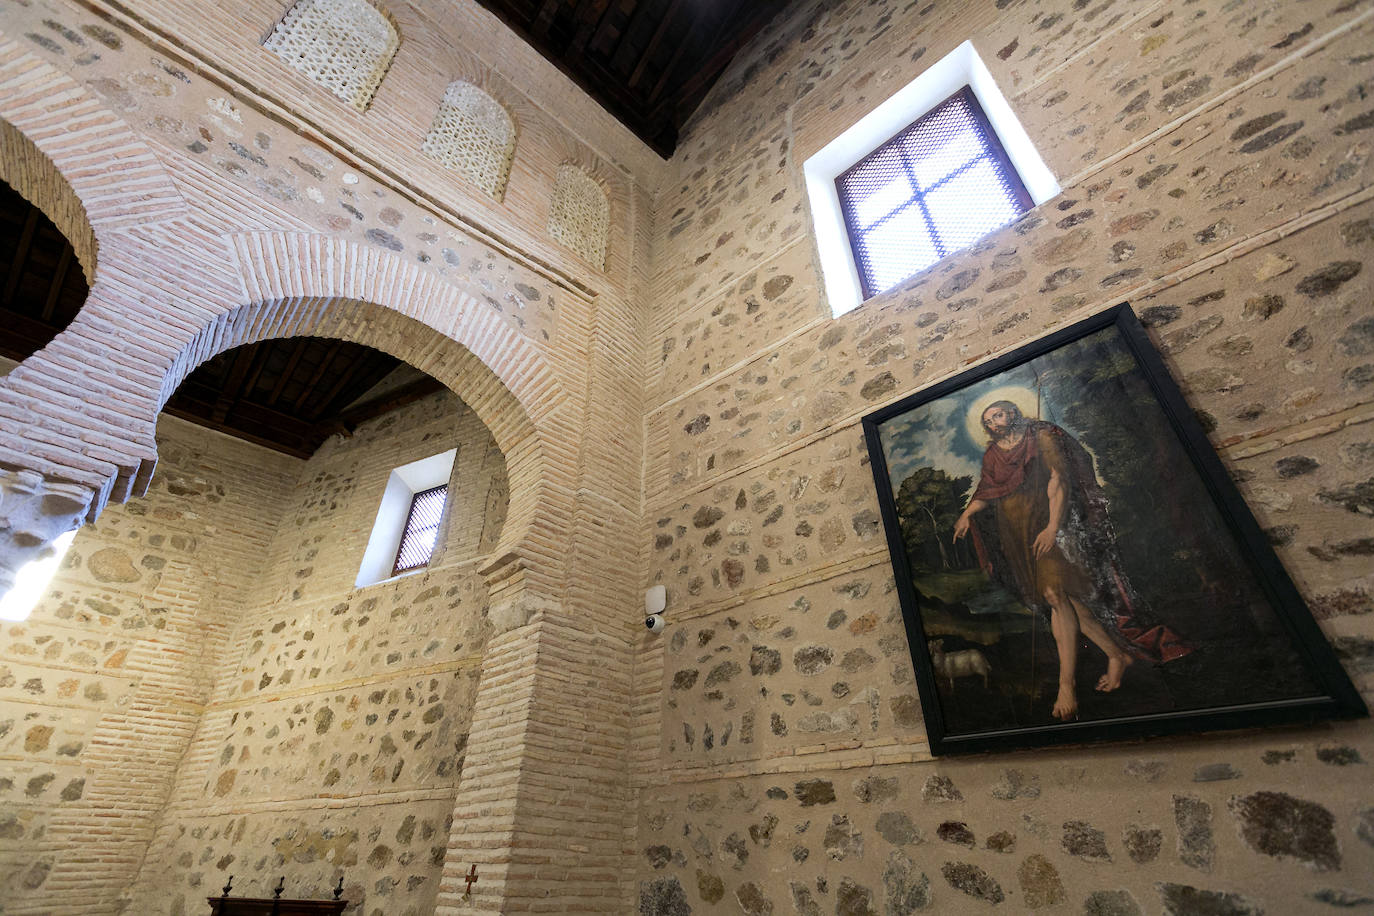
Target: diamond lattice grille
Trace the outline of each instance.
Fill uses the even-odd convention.
[[[965,88],[913,123],[835,180],[865,296],[876,295],[1005,225],[1030,208],[1033,204],[970,89]]]
[[[364,0],[297,0],[263,45],[290,66],[324,87],[361,112],[367,109],[399,45],[399,35],[385,14]]]
[[[604,191],[597,181],[575,166],[566,164],[559,167],[547,226],[551,236],[600,268],[604,268],[609,227],[609,205]]]
[[[509,114],[497,101],[477,87],[464,81],[456,81],[449,86],[422,147],[423,152],[447,166],[456,170],[498,200],[502,199],[515,147],[515,126]]]
[[[397,574],[426,566],[431,558],[438,534],[447,494],[447,484],[415,494],[397,554],[393,574]]]

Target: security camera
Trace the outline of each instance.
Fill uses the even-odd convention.
[[[662,632],[667,624],[662,613],[665,609],[666,603],[666,590],[664,585],[656,585],[647,590],[645,594],[645,610],[646,616],[644,620],[646,628],[651,632]]]

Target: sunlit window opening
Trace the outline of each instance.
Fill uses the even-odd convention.
[[[446,499],[457,453],[456,449],[449,450],[393,469],[388,476],[379,504],[377,514],[359,569],[355,585],[362,588],[422,569],[428,565],[436,547]]]
[[[1015,219],[1033,206],[1031,197],[1017,175],[970,88],[965,87],[892,138],[835,180],[865,299],[877,295]]]
[[[833,316],[841,315],[1010,222],[1030,208],[1058,195],[1060,188],[971,43],[967,41],[930,66],[804,160],[803,170],[824,285]]]
[[[415,494],[413,498],[393,568],[392,574],[396,575],[428,565],[434,550],[446,501],[448,486],[444,484]]]
[[[0,599],[0,620],[17,621],[26,620],[48,587],[76,535],[76,528],[57,537],[48,556],[28,563],[17,571],[13,588]]]

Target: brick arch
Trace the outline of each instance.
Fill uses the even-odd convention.
[[[555,452],[549,448],[550,430],[540,428],[499,376],[469,349],[417,319],[377,303],[355,298],[303,296],[253,302],[219,316],[187,345],[166,380],[179,382],[198,364],[227,349],[264,340],[308,336],[332,338],[370,346],[401,359],[445,384],[486,424],[505,457],[510,485],[510,506],[488,576],[512,563],[553,587],[561,578],[561,569],[549,568],[558,555],[538,549],[535,533],[565,530],[570,514],[553,485]],[[157,409],[175,389],[175,384],[165,384]]]
[[[198,364],[231,347],[267,339],[297,336],[330,337],[372,346],[415,366],[448,386],[487,425],[506,458],[511,497],[507,519],[488,576],[502,579],[518,571],[523,581],[545,595],[561,586],[564,553],[555,540],[571,525],[571,481],[575,480],[575,429],[563,418],[568,408],[563,387],[541,353],[483,300],[392,252],[316,233],[284,232],[239,233],[228,240],[243,289],[243,305],[219,313],[187,337],[141,412],[152,422],[174,390]]]
[[[78,318],[97,309],[99,302],[120,298],[121,277],[139,274],[144,259],[126,243],[131,231],[172,223],[187,215],[187,207],[171,178],[147,144],[91,90],[31,52],[15,37],[0,28],[0,176],[49,217],[71,243],[91,290]],[[104,386],[117,391],[128,366],[94,365],[66,331],[0,381],[0,416],[26,431],[0,443],[0,468],[37,475],[44,485],[85,492],[77,517],[54,522],[58,530],[96,518],[110,498],[122,500],[145,486],[152,469],[152,439],[128,432],[136,423],[121,419],[119,405],[86,403],[80,393]],[[0,567],[24,553],[0,543]]]
[[[100,279],[99,254],[114,232],[185,215],[186,205],[152,150],[130,128],[83,85],[28,51],[9,35],[0,30],[0,177],[46,214],[70,242],[91,286]]]

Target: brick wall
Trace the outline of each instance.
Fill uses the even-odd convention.
[[[402,48],[370,111],[357,114],[258,47],[285,4],[236,0],[212,28],[193,3],[28,0],[0,12],[0,115],[22,138],[5,140],[37,200],[81,201],[96,242],[92,298],[71,329],[0,383],[0,465],[92,492],[90,519],[156,481],[154,423],[162,399],[195,363],[226,346],[271,335],[317,333],[378,345],[445,381],[489,428],[509,468],[510,512],[489,562],[473,576],[450,567],[433,596],[395,584],[392,609],[419,603],[461,618],[480,582],[492,630],[477,655],[445,643],[432,671],[413,615],[382,621],[355,601],[327,624],[349,652],[311,662],[305,635],[324,607],[319,545],[275,541],[252,605],[261,620],[225,641],[225,676],[171,786],[138,784],[132,740],[101,745],[132,787],[101,799],[152,831],[160,792],[172,793],[141,880],[136,839],[98,861],[59,857],[29,900],[35,912],[82,886],[120,887],[126,901],[149,901],[155,867],[171,868],[186,907],[230,870],[270,882],[275,864],[317,886],[343,867],[371,912],[778,910],[860,912],[990,904],[1015,909],[1298,911],[1371,898],[1369,729],[1356,724],[934,764],[929,759],[857,422],[868,411],[1109,304],[1132,299],[1357,683],[1368,692],[1370,566],[1358,498],[1368,474],[1368,12],[1366,4],[1043,2],[909,6],[809,1],[778,20],[735,63],[664,166],[473,4],[394,3]],[[1065,190],[1017,224],[836,321],[822,295],[799,167],[806,157],[941,55],[971,37]],[[505,201],[484,199],[415,153],[433,107],[452,78],[473,80],[509,107],[521,132]],[[609,192],[613,233],[603,272],[545,238],[543,207],[562,162],[586,166]],[[380,727],[385,715],[440,716],[453,742],[472,718],[455,802],[433,743],[417,748]],[[72,821],[75,770],[37,786],[14,826]],[[128,594],[153,607],[199,607],[202,576],[173,563],[157,586]],[[176,691],[203,689],[194,678],[154,696],[100,689],[138,714],[189,722]],[[661,638],[636,634],[642,585],[667,584],[673,628]],[[87,720],[105,707],[84,692],[104,661],[92,648],[72,666]],[[332,761],[329,740],[341,733],[373,742]],[[1260,810],[1267,804],[1302,829],[1286,833]],[[482,876],[468,899],[460,876],[475,861]]]
[[[136,873],[186,749],[212,693],[216,664],[247,607],[244,598],[259,576],[277,524],[282,497],[295,481],[299,462],[169,418],[162,423],[160,473],[144,498],[111,510],[79,534],[49,592],[25,623],[6,623],[2,640],[6,771],[4,801],[3,895],[8,912],[86,912],[76,901],[114,901]]]
[[[484,426],[453,396],[444,392],[370,422],[349,439],[329,440],[273,498],[281,505],[281,519],[216,669],[215,688],[186,752],[139,877],[128,896],[137,912],[198,912],[199,898],[222,885],[230,873],[243,894],[264,896],[284,871],[296,896],[326,896],[341,875],[358,913],[429,912],[433,907],[458,781],[461,775],[480,664],[491,627],[485,620],[486,590],[477,569],[498,541],[507,503],[504,460]],[[447,519],[433,562],[425,570],[357,590],[353,585],[391,469],[457,447]]]
[[[167,418],[158,439],[162,464],[147,497],[111,510],[79,536],[55,585],[28,622],[6,628],[8,743],[17,765],[6,793],[4,874],[7,906],[17,912],[101,911],[118,899],[139,912],[197,912],[201,897],[233,875],[242,893],[266,893],[284,868],[299,895],[323,894],[342,874],[360,913],[432,910],[487,636],[485,585],[477,570],[499,539],[508,500],[504,462],[487,429],[452,394],[440,394],[375,420],[302,462]],[[447,520],[433,564],[424,571],[359,590],[353,586],[386,480],[393,467],[457,447]]]

